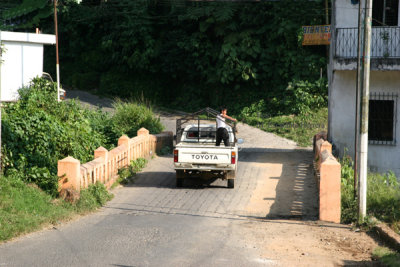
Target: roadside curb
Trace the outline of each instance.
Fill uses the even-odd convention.
[[[373,227],[374,228],[385,243],[391,248],[397,251],[400,251],[400,235],[399,235],[390,228],[390,227],[383,223],[380,223]]]

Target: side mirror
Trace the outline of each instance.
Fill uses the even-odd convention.
[[[240,138],[237,140],[238,145],[239,144],[243,144],[244,143],[244,139]]]

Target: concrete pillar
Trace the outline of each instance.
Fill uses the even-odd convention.
[[[332,152],[332,146],[328,141],[324,141],[321,145],[320,152],[321,153],[326,150],[331,154]]]
[[[320,191],[319,216],[320,220],[332,222],[336,223],[340,223],[341,209],[341,167],[340,163],[335,160],[331,155],[327,156],[329,154],[327,152],[323,152],[323,160],[321,164],[320,171]]]
[[[148,135],[149,135],[149,131],[147,129],[143,128],[139,129],[137,132],[137,136]]]
[[[104,172],[103,177],[101,177],[101,182],[104,183],[109,179],[108,161],[108,150],[101,146],[94,151],[94,158],[103,158],[104,166],[103,164]]]
[[[118,146],[125,145],[126,147],[125,153],[126,157],[124,161],[122,162],[124,163],[123,166],[128,166],[131,160],[130,155],[130,138],[128,136],[124,135],[118,139]]]
[[[137,131],[137,136],[143,138],[141,141],[141,146],[140,144],[141,149],[140,153],[140,157],[144,157],[148,156],[149,152],[149,150],[147,146],[148,141],[149,137],[149,132],[147,129],[143,128],[142,128]]]
[[[79,192],[80,190],[80,182],[81,178],[80,169],[80,161],[69,156],[68,157],[58,161],[58,177],[60,177],[59,184],[59,190],[72,188],[75,190]]]

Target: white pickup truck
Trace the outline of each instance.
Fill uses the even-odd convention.
[[[243,143],[242,139],[236,140],[235,132],[229,125],[227,128],[229,135],[229,140],[230,146],[225,147],[222,141],[220,146],[216,146],[216,124],[202,124],[198,123],[185,126],[177,137],[176,144],[174,151],[174,167],[176,171],[176,183],[177,187],[182,187],[184,179],[188,177],[198,177],[208,179],[217,178],[226,179],[228,188],[234,188],[235,175],[237,170],[238,152],[237,144]]]

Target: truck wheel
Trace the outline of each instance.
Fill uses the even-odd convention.
[[[228,189],[229,188],[234,188],[234,181],[236,180],[232,179],[228,179],[227,182]]]
[[[177,170],[176,173],[176,187],[182,187],[183,185],[184,177],[185,175],[183,170]]]
[[[180,178],[176,178],[176,187],[183,187],[183,183],[184,179]]]

